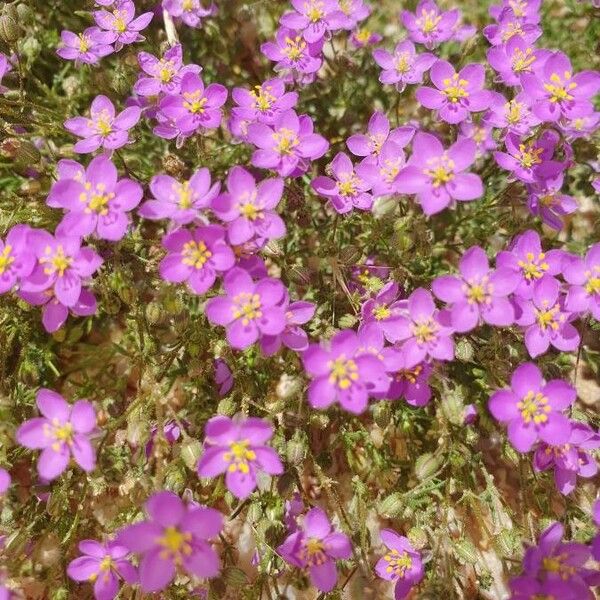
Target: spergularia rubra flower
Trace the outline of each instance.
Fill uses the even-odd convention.
[[[424,571],[420,555],[413,547],[406,537],[398,535],[395,531],[388,529],[382,529],[380,533],[381,540],[387,548],[385,553],[379,560],[375,566],[375,571],[380,578],[395,582],[394,596],[396,600],[400,600],[406,597],[413,586],[419,583],[423,577]]]
[[[25,278],[30,275],[36,263],[36,257],[31,247],[28,242],[29,226],[20,224],[14,226],[9,230],[5,242],[0,238],[0,294],[7,292],[13,289],[19,280]]]
[[[42,449],[37,465],[39,475],[46,480],[53,480],[62,474],[67,468],[71,458],[86,472],[92,471],[96,464],[96,453],[89,439],[96,425],[96,413],[92,405],[87,400],[80,400],[70,406],[59,393],[47,389],[40,389],[35,400],[39,410],[43,416],[28,420],[17,429],[15,436],[18,443],[30,449]]]
[[[413,43],[409,40],[403,40],[396,45],[393,54],[384,49],[376,49],[373,53],[373,57],[377,63],[383,70],[379,77],[380,82],[386,84],[393,84],[399,92],[403,91],[407,84],[417,84],[422,83],[425,72],[428,71],[437,59],[433,54],[427,52],[421,54],[417,54]]]
[[[0,496],[4,495],[10,486],[11,482],[11,478],[8,472],[4,469],[0,467]]]
[[[233,495],[240,499],[244,499],[252,493],[257,485],[256,477],[258,472],[263,471],[274,476],[283,473],[283,466],[276,452],[266,444],[273,434],[273,428],[271,424],[262,419],[252,417],[235,419],[220,415],[210,419],[205,425],[205,449],[198,462],[197,472],[200,477],[210,478],[225,474],[226,486]]]
[[[153,12],[147,12],[135,17],[135,5],[133,1],[129,0],[118,0],[111,12],[103,9],[94,11],[93,15],[96,23],[99,27],[111,33],[115,44],[115,50],[119,50],[125,45],[141,41],[145,39],[139,32],[147,27],[154,16]]]
[[[429,49],[433,49],[441,43],[450,39],[453,35],[454,29],[459,17],[459,13],[458,9],[454,9],[442,12],[433,0],[421,0],[418,5],[414,14],[406,10],[402,11],[401,16],[402,23],[408,31],[409,37],[413,42],[423,44]]]
[[[78,34],[65,30],[61,31],[61,44],[57,51],[57,55],[66,60],[73,60],[77,63],[90,64],[97,64],[101,58],[115,52],[112,44],[114,40],[114,35],[110,32],[103,31],[97,27],[90,27],[85,29],[82,33]]]
[[[204,6],[202,0],[163,0],[162,7],[173,17],[180,18],[182,22],[190,27],[197,28],[201,27],[203,18],[214,16],[217,12],[217,6],[213,3],[206,7]]]
[[[563,263],[563,275],[566,281],[570,284],[565,301],[565,307],[568,311],[583,313],[590,312],[595,319],[600,320],[600,243],[596,243],[589,249],[585,257],[581,258],[569,254],[565,256]]]
[[[306,42],[311,43],[319,42],[330,31],[342,28],[345,24],[345,16],[342,12],[336,0],[290,0],[294,10],[284,13],[280,19],[280,24],[284,27],[301,32],[303,37]]]

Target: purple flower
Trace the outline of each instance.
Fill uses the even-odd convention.
[[[600,125],[600,112],[591,112],[590,114],[563,119],[560,120],[558,124],[566,139],[570,141],[581,138],[589,137],[597,131]]]
[[[435,56],[428,52],[420,54],[416,53],[414,44],[409,40],[403,40],[396,45],[393,55],[385,49],[374,49],[373,56],[376,62],[383,70],[379,77],[379,81],[385,84],[394,84],[399,92],[403,91],[407,84],[417,84],[422,83],[425,72],[430,69],[436,60]]]
[[[484,116],[484,122],[498,128],[504,129],[508,133],[515,134],[519,136],[527,136],[535,126],[540,125],[540,120],[532,114],[527,96],[522,92],[509,101],[502,95],[496,92],[492,92],[492,100],[490,104],[490,109]]]
[[[532,99],[532,109],[535,115],[543,121],[548,122],[558,121],[561,116],[572,118],[585,115],[593,110],[592,99],[600,90],[600,73],[593,71],[584,71],[574,75],[571,64],[567,56],[561,52],[553,52],[544,63],[543,67],[536,72],[522,75],[521,80],[524,92]]]
[[[132,566],[127,557],[128,549],[111,540],[105,544],[92,540],[82,540],[78,546],[80,551],[83,555],[70,562],[67,568],[67,574],[73,580],[81,582],[88,581],[94,584],[94,596],[96,600],[112,600],[119,594],[120,578],[130,584],[137,583],[137,570]]]
[[[177,569],[197,578],[213,578],[220,573],[220,559],[208,540],[219,535],[223,526],[223,515],[214,509],[192,504],[186,506],[178,496],[166,490],[152,495],[146,503],[145,508],[149,518],[144,521],[127,526],[118,532],[117,541],[132,552],[140,554],[139,578],[141,587],[144,592],[153,592],[162,590],[174,579]]]
[[[370,257],[362,264],[352,267],[351,274],[351,279],[349,282],[349,290],[358,293],[361,297],[370,296],[377,293],[385,284],[390,274],[390,267],[382,265],[376,265],[373,257]]]
[[[186,72],[181,79],[180,92],[176,94],[169,94],[160,101],[159,110],[162,115],[171,121],[183,137],[191,136],[200,129],[215,129],[220,126],[222,115],[220,108],[225,102],[227,98],[227,90],[224,86],[214,83],[205,88],[202,80],[197,73]]]
[[[508,13],[513,17],[527,23],[538,23],[541,17],[539,12],[541,6],[542,0],[502,0],[501,4],[489,7],[489,14],[493,19],[498,20],[503,14]]]
[[[113,8],[112,12],[103,9],[94,11],[93,14],[96,24],[102,29],[112,33],[113,37],[112,41],[115,42],[115,50],[118,51],[125,45],[141,41],[145,39],[139,32],[147,27],[154,16],[154,12],[146,12],[135,18],[135,5],[133,1],[129,0],[119,0]]]
[[[373,32],[366,28],[359,28],[352,32],[350,37],[350,41],[353,46],[358,49],[377,44],[384,38],[380,34]]]
[[[323,592],[329,592],[334,588],[337,582],[336,560],[349,558],[352,554],[352,548],[348,536],[334,530],[326,514],[319,508],[315,507],[308,511],[304,518],[302,526],[290,535],[286,539],[276,550],[284,560],[295,567],[308,570],[312,584]]]
[[[190,230],[182,228],[168,234],[163,238],[162,243],[169,253],[161,262],[159,266],[160,275],[164,280],[176,283],[186,282],[193,293],[198,294],[204,294],[213,286],[218,274],[225,272],[232,268],[235,262],[235,257],[232,250],[225,241],[225,231],[223,227],[216,225],[206,225]]]
[[[564,177],[563,173],[560,173],[555,176],[537,180],[533,183],[527,185],[528,197],[528,208],[532,214],[541,218],[544,223],[550,227],[559,231],[563,226],[563,217],[577,211],[578,205],[576,199],[571,196],[562,193],[561,189],[563,185]]]
[[[424,572],[420,554],[414,548],[406,537],[398,535],[395,531],[388,529],[381,529],[380,536],[382,541],[388,549],[375,566],[375,570],[378,576],[389,581],[396,581],[394,596],[396,600],[400,600],[406,597],[412,588],[422,580]]]
[[[383,112],[375,111],[371,116],[368,125],[366,134],[354,134],[347,139],[346,144],[351,153],[358,157],[377,158],[381,152],[385,143],[389,141],[394,143],[398,149],[402,149],[409,144],[415,133],[415,128],[409,125],[396,128],[390,131],[390,124],[388,118]]]
[[[232,388],[234,383],[234,377],[227,363],[222,358],[217,358],[214,362],[215,373],[214,376],[215,382],[218,387],[218,392],[219,396],[226,396]]]
[[[162,437],[169,445],[173,445],[179,438],[181,434],[181,429],[177,421],[171,420],[164,424]],[[150,458],[152,454],[158,431],[158,427],[155,425],[151,428],[149,439],[145,446],[144,451],[146,458]]]
[[[95,233],[99,238],[114,241],[122,239],[125,235],[129,224],[127,212],[138,206],[143,194],[142,186],[130,179],[118,179],[118,171],[107,155],[99,155],[92,160],[86,170],[76,171],[74,178],[62,178],[52,186],[47,201],[48,206],[65,209],[67,213],[63,218],[56,232],[69,236],[84,237]]]
[[[373,204],[373,196],[367,192],[372,187],[368,180],[377,178],[378,172],[369,164],[360,164],[355,168],[347,154],[340,152],[335,157],[329,167],[334,178],[323,176],[316,177],[311,183],[311,187],[319,194],[328,198],[336,211],[341,214],[345,214],[356,208],[363,210],[370,210]]]
[[[424,361],[427,357],[438,360],[454,360],[454,345],[452,335],[453,330],[449,325],[449,315],[445,312],[438,312],[430,292],[423,288],[418,288],[409,296],[406,311],[398,321],[395,329],[394,342],[402,342],[401,348],[405,356],[405,368],[410,369]]]
[[[527,549],[523,560],[524,574],[529,577],[535,578],[549,589],[554,596],[563,600],[579,600],[593,597],[588,586],[597,584],[597,572],[584,566],[590,558],[590,548],[584,544],[573,542],[563,542],[564,527],[559,523],[553,523],[541,534],[537,545]]]
[[[74,305],[67,307],[58,300],[55,295],[53,289],[50,288],[40,292],[30,292],[19,289],[18,296],[30,304],[36,306],[43,306],[42,313],[42,322],[45,329],[48,333],[53,333],[62,327],[66,321],[70,311],[73,315],[80,316],[89,316],[95,314],[97,309],[97,305],[96,298],[88,289],[82,288],[78,299]]]
[[[273,436],[273,426],[265,420],[254,417],[234,419],[221,415],[210,418],[205,427],[205,449],[199,460],[197,470],[199,477],[212,478],[226,473],[225,480],[228,490],[239,499],[246,499],[257,487],[256,473],[263,471],[272,475],[280,475],[283,471],[283,466],[276,452],[265,443]]]
[[[532,300],[528,300],[517,297],[514,298],[516,309],[516,323],[524,328],[525,334],[525,344],[530,356],[534,358],[546,352],[551,345],[560,351],[574,351],[579,346],[580,338],[578,331],[570,322],[575,317],[564,308],[564,298],[560,296],[560,285],[556,278],[546,275],[534,284]]]
[[[473,246],[466,251],[459,263],[460,277],[449,275],[437,277],[432,283],[432,291],[440,300],[452,304],[451,313],[452,327],[458,332],[463,333],[474,329],[481,321],[496,326],[510,326],[514,321],[515,315],[513,306],[507,296],[511,294],[520,282],[519,274],[508,268],[499,268],[494,271],[490,270],[487,256],[481,247]]]
[[[0,496],[4,495],[10,486],[11,484],[11,478],[9,473],[4,469],[0,467]]]
[[[562,445],[542,443],[535,451],[533,462],[534,469],[539,472],[553,467],[556,487],[564,495],[568,495],[575,489],[577,476],[588,478],[594,477],[598,471],[598,466],[591,451],[600,448],[600,435],[585,423],[571,422],[571,434],[566,443]]]
[[[102,147],[108,150],[118,149],[131,141],[129,137],[129,129],[136,125],[141,115],[140,107],[132,106],[126,108],[115,117],[115,108],[111,101],[105,96],[99,94],[92,103],[90,110],[90,118],[78,117],[67,119],[64,124],[65,128],[71,133],[83,139],[75,144],[73,149],[77,153],[90,153]]]
[[[261,45],[261,51],[268,59],[277,63],[273,69],[277,72],[281,72],[285,77],[286,82],[296,80],[302,83],[308,83],[312,81],[322,64],[321,52],[323,43],[323,38],[314,43],[306,42],[301,33],[281,26],[276,33],[275,40]]]
[[[298,98],[297,92],[285,92],[285,82],[279,78],[267,80],[267,81],[251,90],[237,87],[232,90],[232,97],[238,106],[233,108],[232,115],[249,123],[254,122],[273,124],[278,114],[293,108],[297,104]]]
[[[528,230],[514,239],[508,251],[500,251],[495,259],[497,267],[508,268],[520,274],[521,278],[520,282],[515,290],[515,294],[522,298],[528,299],[532,298],[535,283],[545,275],[556,275],[561,273],[564,252],[560,250],[553,250],[543,253],[539,235],[534,230]]]
[[[595,319],[600,320],[600,243],[592,245],[583,259],[572,255],[565,255],[562,272],[565,279],[570,285],[565,302],[565,307],[568,311],[585,313],[589,310]]]
[[[418,5],[414,14],[406,10],[402,11],[401,16],[402,23],[408,31],[409,37],[413,42],[423,44],[429,49],[433,49],[441,43],[450,39],[453,34],[454,27],[459,17],[459,11],[455,9],[448,11],[442,12],[432,0],[421,0]]]
[[[304,368],[313,380],[308,389],[308,400],[313,408],[325,409],[337,401],[346,410],[355,414],[360,414],[367,408],[368,398],[372,392],[386,390],[389,383],[382,360],[370,353],[362,353],[359,357],[360,342],[355,331],[344,330],[334,335],[327,347],[319,344],[313,344],[305,351],[302,357]]]
[[[0,52],[0,95],[4,94],[9,90],[5,86],[1,85],[2,80],[6,74],[12,71],[12,66],[9,57]]]
[[[431,364],[423,362],[407,368],[406,364],[412,362],[404,351],[398,350],[396,353],[396,358],[394,366],[399,368],[392,374],[392,381],[385,397],[391,400],[396,400],[403,397],[409,405],[419,407],[426,406],[431,398],[432,394],[432,390],[428,384],[430,376],[433,370]]]
[[[182,77],[187,73],[200,73],[201,67],[195,64],[183,65],[182,48],[181,44],[177,44],[166,51],[160,59],[146,52],[138,52],[138,63],[143,72],[138,79],[134,86],[133,91],[140,96],[156,96],[161,93],[168,94],[176,94],[180,92]]]
[[[483,185],[481,179],[473,173],[462,173],[475,161],[476,146],[473,141],[465,138],[461,139],[445,150],[441,142],[434,135],[418,132],[413,141],[413,153],[406,166],[400,173],[396,188],[399,193],[417,194],[417,199],[426,215],[431,215],[439,212],[448,206],[453,200],[466,201],[477,199],[483,195]]]
[[[371,190],[371,194],[376,198],[397,193],[402,172],[403,167],[405,166],[406,160],[403,150],[394,142],[390,141],[386,141],[378,154],[366,157],[356,169],[364,178],[368,185],[372,186]]]
[[[542,31],[537,23],[528,23],[517,17],[510,11],[504,11],[499,16],[498,23],[486,26],[483,30],[484,35],[493,46],[497,46],[508,43],[513,37],[517,36],[523,39],[526,44],[531,45],[542,35]]]
[[[443,60],[438,60],[431,66],[430,77],[435,88],[424,86],[417,89],[416,98],[426,108],[437,110],[440,117],[443,121],[453,124],[466,120],[470,113],[483,111],[488,108],[491,98],[489,91],[481,89],[485,82],[485,69],[483,65],[477,64],[470,64],[464,67],[457,73],[451,64]]]
[[[399,287],[396,282],[390,281],[381,288],[374,297],[368,299],[363,305],[361,309],[361,316],[364,324],[375,323],[389,342],[395,341],[395,328],[401,314],[406,304],[406,300],[398,300]]]
[[[316,305],[310,302],[298,301],[289,304],[286,309],[285,315],[286,321],[285,327],[281,334],[274,336],[265,335],[260,340],[260,345],[261,351],[264,356],[271,356],[278,352],[282,344],[288,348],[297,352],[304,352],[308,347],[308,337],[306,333],[300,326],[311,320],[314,315],[316,309]]]
[[[600,561],[600,532],[593,539],[591,545],[592,556],[596,561]],[[596,527],[600,527],[600,500],[596,500],[593,505],[593,510],[592,514]]]
[[[486,156],[490,150],[496,149],[497,144],[493,136],[493,128],[489,123],[482,121],[480,125],[477,125],[471,121],[463,121],[460,125],[460,134],[459,138],[464,138],[469,139],[475,143],[476,147],[476,157],[478,158]]]
[[[539,69],[547,58],[550,53],[548,50],[536,49],[532,43],[527,43],[520,35],[515,35],[509,39],[507,43],[495,46],[489,49],[487,53],[487,58],[490,65],[498,74],[497,81],[509,86],[521,87],[521,75],[531,73]]]
[[[42,292],[52,287],[55,296],[60,303],[68,307],[73,307],[78,301],[82,287],[82,279],[87,279],[97,270],[102,263],[100,256],[90,248],[81,246],[81,240],[77,237],[68,236],[57,234],[56,237],[43,230],[29,230],[27,240],[37,259],[37,263],[30,275],[21,282],[20,290],[27,292]]]
[[[27,225],[20,224],[12,227],[8,232],[5,243],[0,238],[0,294],[12,290],[18,281],[30,275],[36,263],[35,255],[32,250],[28,241],[28,235],[31,230]]]
[[[283,191],[283,180],[279,178],[264,179],[257,186],[254,178],[247,170],[240,166],[236,166],[229,170],[227,182],[227,192],[223,193],[213,200],[212,205],[213,212],[223,221],[228,223],[228,238],[231,244],[238,245],[249,241],[254,237],[263,238],[267,240],[279,238],[285,235],[286,229],[282,219],[274,210],[280,201]]]
[[[110,32],[103,31],[96,27],[89,27],[82,33],[78,34],[65,30],[61,31],[61,45],[57,50],[57,55],[66,60],[74,60],[78,63],[91,64],[97,64],[102,57],[109,55],[115,51],[111,44],[114,40],[114,35]]]
[[[302,32],[303,39],[310,43],[320,42],[327,33],[344,27],[347,23],[346,17],[342,12],[336,0],[290,0],[294,10],[284,13],[280,19],[280,24],[284,27]]]
[[[246,271],[236,267],[228,272],[224,279],[224,286],[226,295],[209,300],[204,310],[209,322],[226,327],[228,341],[233,348],[244,349],[250,346],[258,339],[264,335],[280,335],[286,326],[285,308],[280,304],[286,293],[285,287],[280,281],[270,278],[264,278],[255,283]]]
[[[163,7],[172,17],[179,18],[187,25],[191,27],[198,28],[202,25],[202,19],[206,17],[213,16],[217,13],[217,8],[215,4],[211,4],[208,8],[204,8],[200,0],[163,0]]]
[[[541,372],[534,363],[527,362],[520,365],[514,372],[511,379],[511,388],[497,391],[489,399],[489,410],[497,420],[507,424],[509,438],[513,446],[520,452],[528,452],[536,441],[540,439],[548,444],[561,445],[567,442],[571,434],[571,424],[562,411],[572,405],[576,398],[576,390],[564,380],[557,379],[544,382]]]
[[[580,600],[574,594],[569,585],[563,582],[548,581],[541,583],[534,577],[523,576],[519,576],[510,580],[509,585],[512,593],[509,600],[535,600],[547,598],[556,598],[560,600]]]
[[[262,123],[253,123],[248,128],[248,141],[259,148],[252,154],[252,164],[257,167],[275,170],[282,177],[290,176],[295,177],[299,176],[307,171],[311,161],[322,157],[328,150],[329,144],[325,138],[313,132],[313,121],[308,115],[298,115],[292,110],[288,110],[277,116],[272,127]]]
[[[37,394],[36,401],[38,408],[43,416],[28,420],[17,429],[15,436],[18,443],[30,449],[43,449],[37,465],[39,475],[46,480],[53,480],[62,474],[68,466],[71,456],[84,471],[91,472],[96,466],[96,453],[88,437],[96,427],[96,414],[92,405],[87,400],[80,400],[71,406],[57,393],[48,389],[40,389]]]
[[[555,131],[546,130],[536,139],[526,141],[511,132],[506,136],[505,143],[507,152],[494,151],[494,158],[500,167],[510,172],[514,178],[530,183],[539,178],[553,177],[563,170],[564,164],[552,159],[554,152],[559,140],[559,136]]]
[[[138,211],[141,217],[153,220],[168,218],[176,225],[185,225],[201,218],[202,210],[210,207],[220,190],[220,183],[217,182],[211,186],[211,177],[208,168],[201,168],[192,175],[189,180],[182,183],[167,175],[155,175],[150,182],[150,190],[155,198],[143,203]]]

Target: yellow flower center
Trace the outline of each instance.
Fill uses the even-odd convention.
[[[488,304],[491,302],[491,298],[490,294],[492,290],[492,286],[488,282],[488,278],[484,277],[480,283],[467,286],[466,294],[468,299],[468,304],[481,304],[485,303]]]
[[[97,184],[95,190],[90,193],[92,187],[90,182],[86,182],[84,186],[87,192],[82,192],[79,196],[80,201],[87,204],[85,211],[87,213],[95,212],[98,214],[103,216],[108,214],[108,204],[115,196],[114,192],[106,193],[106,185],[102,183]]]
[[[49,423],[45,423],[43,426],[43,433],[45,437],[48,437],[54,440],[51,446],[54,451],[59,452],[64,442],[70,447],[73,443],[73,428],[70,422],[62,424],[55,418]]]
[[[455,163],[445,154],[440,157],[436,157],[428,160],[427,163],[430,168],[424,169],[423,173],[427,175],[431,178],[433,187],[436,188],[450,181],[454,178],[454,169]]]
[[[391,316],[391,312],[390,308],[386,305],[378,305],[373,311],[373,315],[376,320],[380,321],[388,318]]]
[[[587,278],[585,289],[588,294],[600,294],[600,266],[597,265],[593,267],[593,271],[586,271],[585,275]],[[0,259],[0,273],[2,272],[1,267],[1,256]]]
[[[549,269],[549,265],[545,260],[545,253],[538,253],[537,259],[533,253],[529,252],[526,255],[526,261],[520,260],[518,262],[518,266],[522,269],[524,277],[528,280],[538,279]]]
[[[411,68],[411,64],[409,58],[409,52],[403,52],[396,56],[395,61],[395,68],[398,73],[403,74],[408,72]]]
[[[525,51],[515,47],[511,60],[512,64],[512,70],[516,73],[527,72],[531,70],[530,68],[532,64],[536,61],[536,57],[532,48],[526,48]]]
[[[323,4],[320,0],[312,0],[309,2],[305,3],[305,13],[309,20],[313,23],[315,23],[322,19],[324,15]]]
[[[84,34],[80,33],[79,36],[79,50],[82,54],[88,51],[90,46],[88,38],[85,37]]]
[[[458,73],[454,73],[451,77],[443,80],[444,89],[442,91],[452,103],[457,103],[461,98],[466,98],[470,95],[465,88],[468,84],[468,81],[460,78]]]
[[[512,100],[505,105],[506,114],[508,123],[512,125],[516,125],[521,119],[523,106],[523,103],[520,103],[515,100]]]
[[[173,560],[176,564],[180,564],[183,557],[191,555],[192,551],[192,547],[190,543],[192,539],[192,534],[188,532],[182,532],[177,528],[172,526],[164,529],[163,534],[158,540],[158,544],[164,548],[159,555],[163,560],[169,559]]]
[[[521,25],[517,22],[510,22],[505,30],[502,34],[501,38],[503,42],[506,42],[514,36],[517,35],[521,35],[523,32]]]
[[[194,9],[194,0],[183,0],[182,5],[182,9],[185,11],[190,11]]]
[[[121,33],[126,30],[126,24],[124,20],[125,14],[123,11],[115,10],[113,12],[114,17],[113,24],[115,30]]]
[[[577,570],[575,567],[565,564],[565,562],[569,556],[566,552],[558,555],[550,557],[545,557],[542,562],[542,568],[547,572],[558,574],[562,580],[566,581],[576,574]]]
[[[362,28],[358,30],[359,31],[355,34],[355,38],[361,43],[364,44],[368,43],[369,40],[371,36],[371,31],[365,28]]]
[[[112,131],[112,120],[110,116],[106,111],[102,111],[102,112],[96,120],[95,123],[96,130],[100,135],[105,136],[109,135]]]
[[[173,187],[178,198],[178,205],[181,210],[186,210],[192,207],[194,199],[193,196],[193,191],[190,186],[188,181],[182,182],[184,183],[174,185]]]
[[[400,578],[404,578],[406,571],[412,567],[412,560],[406,551],[401,553],[397,550],[392,548],[383,558],[388,564],[386,568],[386,572]]]
[[[263,89],[261,86],[255,86],[255,90],[251,90],[250,93],[253,96],[256,109],[262,112],[269,110],[276,101],[276,97],[268,91],[272,89],[270,85]]]
[[[4,273],[11,265],[15,260],[13,256],[11,256],[12,246],[7,243],[3,249],[0,255],[0,275]]]
[[[208,100],[206,97],[202,97],[202,93],[199,89],[192,92],[183,92],[184,101],[183,106],[187,110],[193,114],[203,114],[205,111],[204,107]]]
[[[574,96],[569,93],[578,86],[574,81],[570,81],[572,77],[571,71],[564,71],[564,80],[556,73],[552,73],[549,80],[553,83],[547,84],[549,83],[544,84],[545,90],[550,93],[550,102],[555,103],[566,101],[570,101],[574,99]]]
[[[49,275],[57,273],[59,277],[63,276],[65,272],[70,266],[72,262],[72,257],[66,256],[62,245],[59,245],[53,254],[51,247],[47,246],[44,251],[45,255],[39,259],[39,263],[48,265],[44,270],[45,274]]]
[[[353,196],[357,195],[357,189],[359,182],[358,177],[353,173],[346,173],[341,175],[342,179],[338,184],[338,191],[340,195],[344,197]]]
[[[359,379],[358,368],[354,360],[346,358],[344,354],[343,354],[333,361],[328,361],[327,365],[330,371],[329,382],[333,385],[337,385],[340,389],[345,390],[349,388],[353,383]]]
[[[170,82],[174,74],[174,65],[172,61],[166,61],[162,58],[159,63],[158,74],[160,79],[162,83],[166,83]]]
[[[560,308],[558,304],[556,304],[550,308],[546,307],[539,309],[535,309],[536,316],[536,320],[540,328],[545,331],[548,327],[549,328],[555,331],[559,329],[560,325],[559,321],[563,321],[564,318],[561,314],[557,322],[557,313],[560,314]]]
[[[531,168],[536,165],[542,162],[540,155],[544,152],[543,148],[534,148],[534,142],[530,142],[527,144],[520,144],[519,146],[518,159],[523,167],[527,168]]]
[[[252,294],[247,292],[243,292],[233,297],[234,306],[232,309],[234,319],[242,319],[242,325],[247,326],[251,321],[262,317],[260,296],[257,294]]]
[[[431,11],[423,10],[420,17],[416,21],[419,28],[426,34],[434,32],[439,24],[442,18],[440,15],[436,15],[436,11],[432,10]]]
[[[284,52],[290,61],[296,61],[300,59],[303,55],[307,45],[301,36],[297,36],[293,39],[288,37],[285,38],[286,46]]]
[[[414,385],[423,368],[422,365],[418,365],[412,369],[403,369],[398,371],[395,376],[397,382],[401,382],[403,379]]]
[[[303,540],[300,552],[300,558],[306,562],[310,566],[316,566],[324,564],[327,559],[327,557],[324,551],[324,545],[323,541],[317,538],[309,538]]]
[[[411,328],[414,336],[420,344],[428,343],[434,339],[438,330],[438,325],[433,319],[429,319],[425,321],[419,321],[414,323]]]
[[[208,260],[212,256],[212,252],[207,247],[203,241],[195,242],[197,241],[190,240],[184,244],[182,253],[184,258],[182,260],[183,264],[194,267],[196,269],[201,269]]]
[[[530,390],[517,404],[517,407],[521,413],[522,418],[525,423],[528,424],[532,421],[536,424],[544,423],[547,422],[548,418],[547,414],[552,410],[548,403],[548,399],[540,392],[534,392]]]
[[[524,17],[525,15],[526,3],[522,0],[509,0],[508,4],[516,17]]]
[[[230,451],[225,453],[223,457],[226,462],[230,463],[228,467],[228,472],[234,472],[238,471],[244,474],[248,473],[250,469],[249,468],[248,463],[256,460],[256,455],[254,451],[248,448],[250,443],[249,440],[243,440],[230,443]]]
[[[250,202],[240,205],[240,212],[243,216],[252,221],[256,220],[262,217],[263,215],[262,211],[256,205]]]
[[[277,152],[283,155],[290,155],[299,144],[299,140],[296,134],[292,131],[286,128],[282,128],[272,134],[273,139],[276,143],[276,148]]]

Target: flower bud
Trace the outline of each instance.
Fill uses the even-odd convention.
[[[376,219],[380,219],[391,216],[395,210],[398,204],[398,198],[394,196],[388,195],[387,196],[377,197],[375,201],[372,208],[372,213]]]
[[[2,14],[0,17],[0,39],[10,46],[11,46],[21,37],[21,30],[16,20],[7,14]]]
[[[473,542],[465,538],[463,538],[454,543],[454,555],[458,558],[460,562],[468,564],[476,564],[478,560],[478,551]]]
[[[28,140],[20,139],[13,137],[4,139],[0,145],[0,155],[10,158],[20,165],[31,166],[38,163],[41,157],[39,150]]]
[[[413,527],[407,532],[407,537],[415,548],[415,549],[420,550],[426,547],[428,543],[428,539],[426,531],[424,529],[417,527]]]
[[[23,23],[30,21],[33,17],[33,12],[27,4],[18,4],[16,7],[17,21]]]
[[[441,464],[441,458],[432,453],[425,453],[418,457],[415,464],[415,474],[418,479],[422,481],[432,476],[439,468]]]
[[[465,338],[460,338],[456,345],[456,357],[458,361],[464,362],[468,362],[472,360],[474,355],[474,351],[473,347],[469,341]]]
[[[145,314],[147,319],[150,324],[155,325],[160,324],[164,319],[165,314],[161,303],[153,301],[146,306]]]
[[[390,422],[392,414],[390,403],[389,401],[381,401],[374,405],[373,412],[373,418],[375,422],[380,428],[384,429]]]
[[[361,250],[357,247],[353,245],[348,245],[341,249],[339,256],[339,261],[345,264],[352,265],[356,264],[360,259],[362,255]]]
[[[236,413],[238,408],[237,404],[234,400],[228,397],[222,399],[219,403],[217,407],[217,413],[223,415],[232,417]]]
[[[378,511],[382,516],[390,518],[398,517],[401,513],[404,507],[404,503],[402,498],[402,494],[398,492],[394,492],[381,501],[378,506]]]
[[[293,465],[300,465],[305,459],[307,454],[308,440],[305,432],[299,429],[297,429],[288,443],[286,447],[286,455],[287,461]]]
[[[322,413],[312,413],[309,419],[310,425],[322,430],[327,428],[330,422],[329,418],[326,414]]]
[[[358,320],[355,315],[354,315],[348,313],[341,316],[338,322],[339,326],[343,329],[352,328],[356,324]]]
[[[294,266],[289,269],[288,275],[290,280],[295,283],[301,285],[309,285],[311,282],[311,272],[308,268],[300,266]]]
[[[177,156],[173,154],[167,154],[163,157],[162,164],[164,170],[167,174],[175,177],[182,176],[186,169],[185,163]]]
[[[182,444],[181,449],[181,457],[187,467],[191,470],[195,470],[200,456],[202,452],[202,444],[198,440],[194,440],[190,439]]]
[[[236,567],[228,567],[223,571],[222,578],[226,585],[235,588],[240,588],[248,584],[248,578],[244,571]]]
[[[298,394],[302,387],[302,382],[300,378],[291,376],[287,374],[282,374],[276,388],[277,397],[281,400],[289,400]]]

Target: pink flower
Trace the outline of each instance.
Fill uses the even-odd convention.
[[[418,5],[414,14],[406,10],[402,11],[401,16],[402,23],[408,31],[409,37],[413,42],[423,44],[429,49],[433,49],[441,43],[450,39],[453,35],[454,27],[458,20],[460,13],[458,9],[442,12],[433,0],[421,0]]]
[[[399,92],[403,91],[407,84],[417,84],[422,83],[425,72],[429,70],[436,60],[436,57],[430,53],[417,54],[413,43],[408,40],[404,40],[396,45],[393,55],[385,49],[377,49],[373,52],[373,56],[376,62],[383,70],[379,77],[379,81],[385,84],[394,84]]]
[[[61,45],[57,51],[57,55],[66,60],[74,60],[78,63],[91,64],[97,64],[101,58],[114,52],[113,46],[111,45],[114,40],[114,35],[110,32],[106,32],[97,27],[86,28],[83,33],[78,34],[65,30],[61,31]]]
[[[47,389],[40,389],[35,402],[43,416],[28,420],[19,427],[15,435],[18,443],[30,449],[43,449],[37,464],[39,475],[46,480],[52,480],[61,475],[67,468],[71,457],[86,472],[92,471],[96,464],[96,453],[88,438],[96,427],[96,414],[92,405],[87,400],[80,400],[71,406],[57,393]]]
[[[301,31],[304,39],[309,43],[319,42],[327,33],[343,27],[347,24],[346,16],[341,10],[336,0],[290,0],[295,11],[290,11],[283,14],[279,21],[281,25],[290,29]]]
[[[102,9],[94,11],[93,15],[96,23],[100,28],[112,33],[113,37],[112,41],[115,42],[115,50],[118,51],[125,45],[141,41],[145,39],[139,32],[147,27],[154,16],[153,12],[146,12],[135,18],[135,5],[133,1],[129,0],[118,0],[112,11]]]
[[[28,236],[31,229],[26,225],[20,224],[12,227],[8,232],[5,243],[0,238],[0,294],[7,292],[13,289],[19,280],[23,279],[29,276],[34,268],[36,263],[35,255],[28,241]]]

